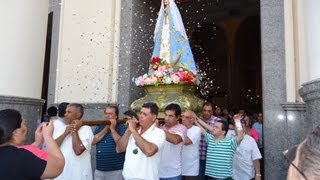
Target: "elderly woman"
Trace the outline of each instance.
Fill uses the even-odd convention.
[[[17,110],[10,109],[0,110],[0,158],[1,156],[0,165],[0,169],[1,179],[17,179],[21,180],[28,179],[34,179],[53,178],[57,176],[62,172],[64,165],[64,158],[58,146],[52,137],[53,127],[52,121],[48,125],[44,124],[42,126],[42,131],[44,140],[47,146],[48,160],[46,161],[39,158],[29,151],[25,149],[15,147],[23,144],[26,137],[27,130],[25,122],[21,115]]]

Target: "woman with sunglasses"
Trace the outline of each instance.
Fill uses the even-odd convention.
[[[10,180],[17,179],[21,180],[34,179],[53,178],[57,176],[62,172],[64,165],[64,158],[58,146],[52,137],[53,127],[52,122],[42,125],[42,131],[44,140],[47,146],[48,157],[47,161],[43,160],[39,158],[29,151],[25,149],[16,147],[22,145],[26,137],[27,129],[25,122],[21,115],[19,111],[11,109],[0,110],[0,158],[1,156],[0,165],[0,172],[2,180]]]

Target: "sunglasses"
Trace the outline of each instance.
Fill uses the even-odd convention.
[[[293,162],[296,156],[298,145],[297,145],[293,147],[284,151],[283,154],[285,157],[296,170],[303,176],[305,180],[307,180],[306,176],[304,174]]]

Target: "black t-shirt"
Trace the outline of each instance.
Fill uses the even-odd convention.
[[[3,146],[5,147],[0,147],[0,180],[27,180],[40,179],[40,178],[44,171],[46,166],[46,161],[43,160],[37,157],[32,153],[24,149],[20,149],[16,147],[12,146]]]

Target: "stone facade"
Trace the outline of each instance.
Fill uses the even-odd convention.
[[[289,147],[300,142],[311,128],[310,121],[314,127],[318,123],[319,101],[320,94],[319,81],[304,84],[300,92],[307,105],[300,103],[286,103],[286,68],[285,59],[284,2],[276,0],[260,0],[261,30],[262,74],[263,96],[264,132],[264,155],[265,179],[269,180],[282,179],[286,178],[288,165],[283,157],[282,152]],[[118,103],[120,106],[120,113],[127,109],[132,101],[142,96],[143,92],[141,88],[136,88],[131,79],[145,72],[148,65],[145,61],[150,58],[153,41],[150,37],[154,31],[149,24],[150,19],[155,19],[151,13],[144,13],[150,11],[149,7],[153,5],[144,3],[151,3],[138,0],[121,0],[121,29],[120,38],[119,81]],[[58,51],[59,24],[60,8],[58,2],[53,8],[54,14],[51,63],[49,94],[48,102],[53,102],[54,93],[55,67]],[[89,109],[85,114],[85,118],[98,118],[102,113],[100,107],[105,106],[105,104],[88,105]]]
[[[320,109],[320,79],[318,79],[302,84],[302,88],[299,91],[300,94],[306,104],[306,119],[308,122],[308,127],[307,131],[309,132],[313,130],[318,124],[319,126],[320,118],[320,113],[319,115]]]
[[[32,143],[34,140],[34,133],[37,126],[37,120],[41,119],[42,109],[43,105],[45,101],[41,99],[26,98],[22,97],[4,96],[0,96],[0,109],[14,109],[18,110],[26,121],[28,131],[27,132],[27,136],[26,143]]]

